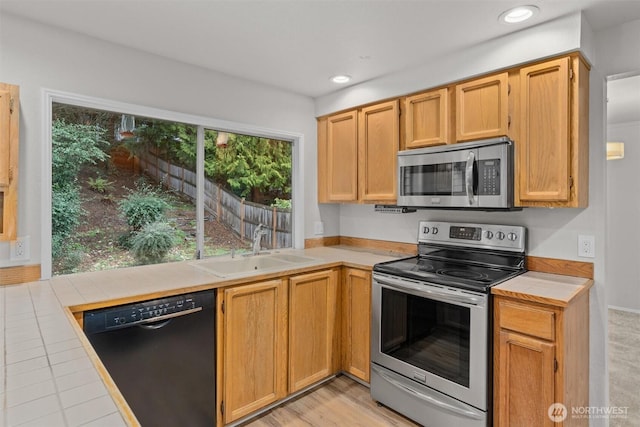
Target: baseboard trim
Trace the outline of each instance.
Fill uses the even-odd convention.
[[[0,268],[0,285],[11,285],[41,280],[41,268],[40,264],[34,264],[32,265],[27,265],[12,267],[6,267]]]
[[[608,309],[625,312],[629,313],[640,314],[640,310],[638,309],[632,309],[624,307],[608,305]]]

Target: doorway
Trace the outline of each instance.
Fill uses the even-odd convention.
[[[637,393],[637,385],[640,381],[640,264],[637,258],[640,251],[640,229],[629,227],[640,215],[640,194],[634,194],[633,190],[640,188],[640,180],[637,169],[640,162],[640,72],[610,78],[607,83],[607,160],[606,164],[607,200],[607,256],[606,260],[609,328],[608,354],[609,358],[609,406],[626,408],[626,416],[619,418],[610,418],[610,426],[634,425],[640,422],[640,398]]]

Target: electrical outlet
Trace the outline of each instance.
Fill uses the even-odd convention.
[[[314,234],[317,235],[323,235],[324,233],[324,225],[322,221],[316,221],[314,224]]]
[[[19,237],[14,241],[10,242],[10,261],[25,261],[30,258],[29,241],[29,235],[24,237]]]
[[[595,240],[594,236],[590,235],[578,235],[578,257],[595,258]]]

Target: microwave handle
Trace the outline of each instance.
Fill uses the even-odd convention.
[[[474,197],[474,173],[475,153],[472,151],[470,151],[467,157],[465,175],[466,193],[469,203],[469,205],[473,206],[475,202]]]

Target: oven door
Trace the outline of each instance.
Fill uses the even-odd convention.
[[[419,281],[374,273],[372,293],[372,362],[410,379],[484,411],[488,409],[488,295],[426,284]]]

